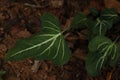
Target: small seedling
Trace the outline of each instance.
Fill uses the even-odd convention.
[[[16,61],[32,57],[38,60],[51,60],[54,64],[58,65],[62,65],[69,61],[71,53],[71,52],[64,39],[63,34],[66,30],[72,29],[76,29],[87,28],[89,32],[88,33],[88,40],[89,42],[88,47],[89,51],[86,62],[86,69],[89,74],[93,76],[97,76],[100,72],[101,69],[106,63],[108,60],[109,65],[114,66],[120,56],[120,46],[114,40],[114,42],[106,36],[105,36],[108,30],[110,30],[113,26],[115,24],[119,22],[120,21],[120,17],[116,11],[112,9],[106,9],[102,11],[99,11],[95,9],[90,9],[92,18],[89,18],[89,16],[81,12],[78,13],[74,18],[69,28],[63,31],[61,31],[60,26],[60,24],[58,20],[54,15],[47,13],[43,14],[40,19],[41,21],[42,31],[39,33],[29,38],[20,39],[13,48],[9,50],[6,56],[6,61],[10,60],[14,60]]]

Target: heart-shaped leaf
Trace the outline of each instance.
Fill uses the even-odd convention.
[[[76,15],[71,23],[70,27],[74,29],[77,28],[82,28],[85,27],[83,26],[87,24],[86,23],[87,17],[84,13],[80,12],[77,14]]]
[[[109,38],[102,36],[98,36],[94,38],[90,41],[90,42],[88,46],[89,50],[89,52],[86,63],[86,67],[87,71],[90,75],[95,76],[98,74],[99,74],[100,71],[102,67],[103,67],[107,60],[109,61],[110,65],[111,65],[115,64],[120,56],[120,51],[119,53],[120,49],[119,51],[119,46],[114,43],[116,42],[112,42]]]
[[[48,13],[47,13],[42,16],[41,17],[41,21],[42,31],[38,34],[32,37],[24,39],[19,40],[16,44],[15,47],[9,50],[6,57],[6,60],[19,60],[27,58],[33,57],[40,60],[51,60],[57,65],[61,65],[65,63],[69,60],[70,56],[70,51],[67,45],[66,46],[66,42],[64,41],[62,33],[59,27],[60,27],[60,25],[58,19],[54,16]]]
[[[90,52],[96,52],[98,50],[98,46],[99,44],[104,45],[108,45],[108,44],[112,43],[112,41],[106,37],[102,36],[96,36],[96,37],[92,39],[89,43],[88,47]],[[103,44],[101,44],[101,43],[102,43]]]

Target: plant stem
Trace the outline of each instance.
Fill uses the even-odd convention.
[[[38,60],[34,60],[34,63],[31,69],[32,69],[33,72],[37,72],[39,68],[40,64],[40,61]]]

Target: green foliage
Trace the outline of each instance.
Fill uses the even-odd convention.
[[[96,8],[91,8],[90,11],[92,15],[96,17],[95,19],[92,19],[88,17],[88,16],[81,12],[80,12],[77,14],[76,15],[73,20],[71,24],[71,28],[76,29],[74,28],[80,29],[84,27],[88,27],[89,31],[88,38],[89,36],[89,40],[90,40],[96,36],[99,35],[105,35],[108,30],[112,28],[113,24],[114,24],[120,21],[120,17],[117,12],[113,9],[106,9],[102,11],[101,12],[95,9]]]
[[[87,17],[84,13],[80,12],[79,13],[78,12],[71,23],[70,27],[74,29],[77,28],[78,29],[79,28],[83,28],[84,25],[86,25]]]
[[[114,24],[118,22],[119,20],[120,22],[120,17],[117,12],[118,11],[116,11],[113,9],[106,9],[102,11],[100,17],[105,20],[110,20],[112,24]]]
[[[106,31],[112,27],[112,25],[110,21],[104,20],[99,18],[98,17],[95,21],[94,27],[93,25],[91,32],[92,30],[92,34],[96,36],[97,35],[105,35]]]
[[[97,76],[100,72],[102,68],[106,63],[107,62],[108,62],[110,66],[114,66],[120,56],[120,46],[111,41],[109,38],[105,37],[105,36],[107,32],[107,31],[111,29],[113,25],[114,24],[120,21],[120,17],[117,12],[113,9],[106,9],[102,11],[101,12],[95,9],[96,8],[91,8],[90,11],[91,13],[89,14],[92,14],[93,18],[89,17],[86,14],[85,20],[87,21],[83,21],[85,22],[80,23],[79,22],[84,19],[83,17],[83,13],[81,14],[77,14],[73,20],[74,21],[70,24],[76,24],[75,27],[77,25],[77,28],[81,29],[83,27],[87,27],[88,29],[88,37],[89,43],[88,47],[89,51],[86,62],[86,69],[89,74],[93,76]],[[75,26],[73,26],[71,27],[74,29],[73,27]],[[77,24],[78,22],[79,24]]]
[[[93,17],[95,17],[96,18],[92,18],[85,14],[81,12],[80,12],[74,17],[72,23],[71,21],[70,29],[75,29],[88,28],[88,42],[89,40],[88,49],[88,54],[86,62],[86,69],[89,74],[93,76],[95,76],[99,75],[102,68],[107,62],[110,66],[114,66],[120,56],[120,47],[114,40],[114,42],[107,37],[105,36],[108,30],[110,30],[114,24],[120,21],[120,17],[116,11],[112,9],[106,9],[102,11],[101,12],[93,8],[93,9],[90,10]],[[32,37],[19,40],[13,48],[9,50],[6,56],[6,61],[11,60],[20,60],[33,57],[34,58],[38,60],[51,60],[54,64],[58,65],[62,65],[66,63],[69,59],[70,57],[70,53],[71,53],[64,39],[63,34],[66,30],[65,31],[61,31],[60,26],[58,19],[54,16],[48,13],[45,14],[41,16],[41,21],[42,31],[36,35],[32,36]]]
[[[112,28],[113,24],[114,24],[120,21],[120,17],[116,11],[112,9],[107,9],[103,10],[100,14],[99,12],[100,16],[98,16],[95,20],[94,19],[92,23],[92,20],[89,20],[88,23],[88,28],[89,26],[90,28],[89,29],[90,33],[89,31],[90,35],[89,33],[89,39],[91,39],[98,35],[105,35],[108,30]],[[92,24],[92,26],[90,27],[89,24]]]
[[[6,58],[7,62],[9,60],[19,60],[27,58],[34,57],[35,59],[42,60],[51,60],[57,65],[61,65],[65,63],[69,60],[70,56],[70,51],[66,44],[66,42],[64,41],[62,33],[59,27],[60,27],[60,25],[57,18],[50,14],[47,13],[42,16],[41,17],[41,21],[42,31],[40,33],[29,38],[19,40],[16,44],[15,47],[8,51]]]
[[[88,34],[89,40],[90,40],[96,36],[99,35],[105,35],[108,30],[112,28],[112,24],[111,21],[104,20],[104,19],[97,18],[96,20],[92,21],[90,21],[88,25],[89,25],[89,24],[93,26],[88,26],[89,28],[88,27],[89,31],[89,36]]]
[[[89,47],[89,52],[86,62],[86,68],[89,74],[93,76],[94,76],[98,75],[102,67],[103,67],[107,60],[109,61],[110,65],[114,65],[117,61],[117,60],[120,56],[119,49],[120,49],[118,45],[113,42],[108,38],[104,36],[98,36],[94,38],[89,42],[88,49]]]

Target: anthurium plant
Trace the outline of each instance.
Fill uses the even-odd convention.
[[[17,61],[20,60],[33,57],[34,59],[41,60],[51,60],[54,64],[59,66],[64,64],[68,62],[70,58],[71,54],[71,52],[64,38],[64,37],[63,33],[67,30],[72,29],[76,29],[87,28],[88,30],[88,42],[89,40],[88,49],[88,54],[86,62],[86,69],[89,75],[90,74],[92,76],[96,76],[100,74],[101,69],[106,65],[106,62],[110,64],[107,65],[114,66],[120,56],[120,45],[117,44],[117,40],[119,39],[116,39],[113,41],[109,38],[106,36],[107,31],[114,27],[113,25],[119,22],[120,21],[120,17],[118,13],[113,9],[106,9],[102,11],[99,11],[93,8],[91,9],[90,10],[90,15],[93,17],[90,17],[84,13],[82,12],[78,12],[71,23],[70,27],[67,29],[63,31],[60,28],[60,24],[58,19],[53,15],[49,13],[46,13],[42,15],[40,19],[41,21],[41,25],[42,29],[41,32],[28,38],[20,39],[13,48],[9,50],[6,56],[6,61],[13,60]]]

